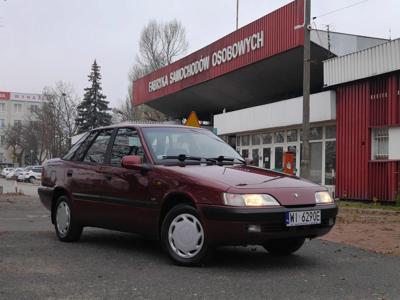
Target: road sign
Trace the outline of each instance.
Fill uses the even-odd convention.
[[[192,111],[186,121],[184,125],[186,126],[197,127],[201,127],[196,113],[194,112],[196,111]]]

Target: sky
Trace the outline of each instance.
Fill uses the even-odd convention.
[[[101,67],[103,90],[111,107],[120,105],[128,93],[128,72],[134,61],[137,51],[141,29],[152,19],[159,21],[179,20],[185,28],[189,47],[187,55],[205,46],[235,30],[236,14],[236,0],[140,0],[0,0],[0,91],[8,91],[32,93],[40,93],[45,86],[54,86],[57,81],[63,81],[72,85],[79,98],[83,96],[84,88],[89,86],[87,76],[95,58]],[[394,39],[400,37],[400,0],[394,0],[312,0],[312,16],[318,16],[360,2],[360,4],[315,19],[312,27],[323,28],[327,23],[335,31]],[[290,2],[282,0],[239,0],[239,28]]]

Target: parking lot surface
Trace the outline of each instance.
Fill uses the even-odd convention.
[[[159,247],[157,242],[145,240],[134,235],[97,229],[85,229],[81,240],[77,243],[62,243],[57,240],[50,222],[48,212],[41,206],[38,197],[2,195],[0,199],[0,299],[137,299],[302,299],[399,299],[400,291],[400,257],[377,254],[335,243],[318,240],[309,241],[296,255],[288,257],[278,257],[270,255],[260,247],[228,247],[217,250],[214,258],[205,266],[196,268],[186,268],[173,265]]]

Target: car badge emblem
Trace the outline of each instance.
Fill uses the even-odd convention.
[[[299,194],[295,193],[293,193],[294,198],[296,198],[296,200],[299,196]]]

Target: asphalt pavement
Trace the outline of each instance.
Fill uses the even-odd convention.
[[[38,197],[15,197],[2,195],[0,199],[0,299],[189,299],[368,299],[400,299],[400,257],[377,254],[344,245],[318,240],[308,241],[301,250],[289,257],[277,257],[270,255],[260,247],[227,247],[218,250],[212,260],[203,267],[191,268],[175,266],[161,250],[157,242],[146,240],[131,234],[97,229],[85,229],[81,240],[76,243],[62,243],[57,240],[47,212],[41,205]]]

